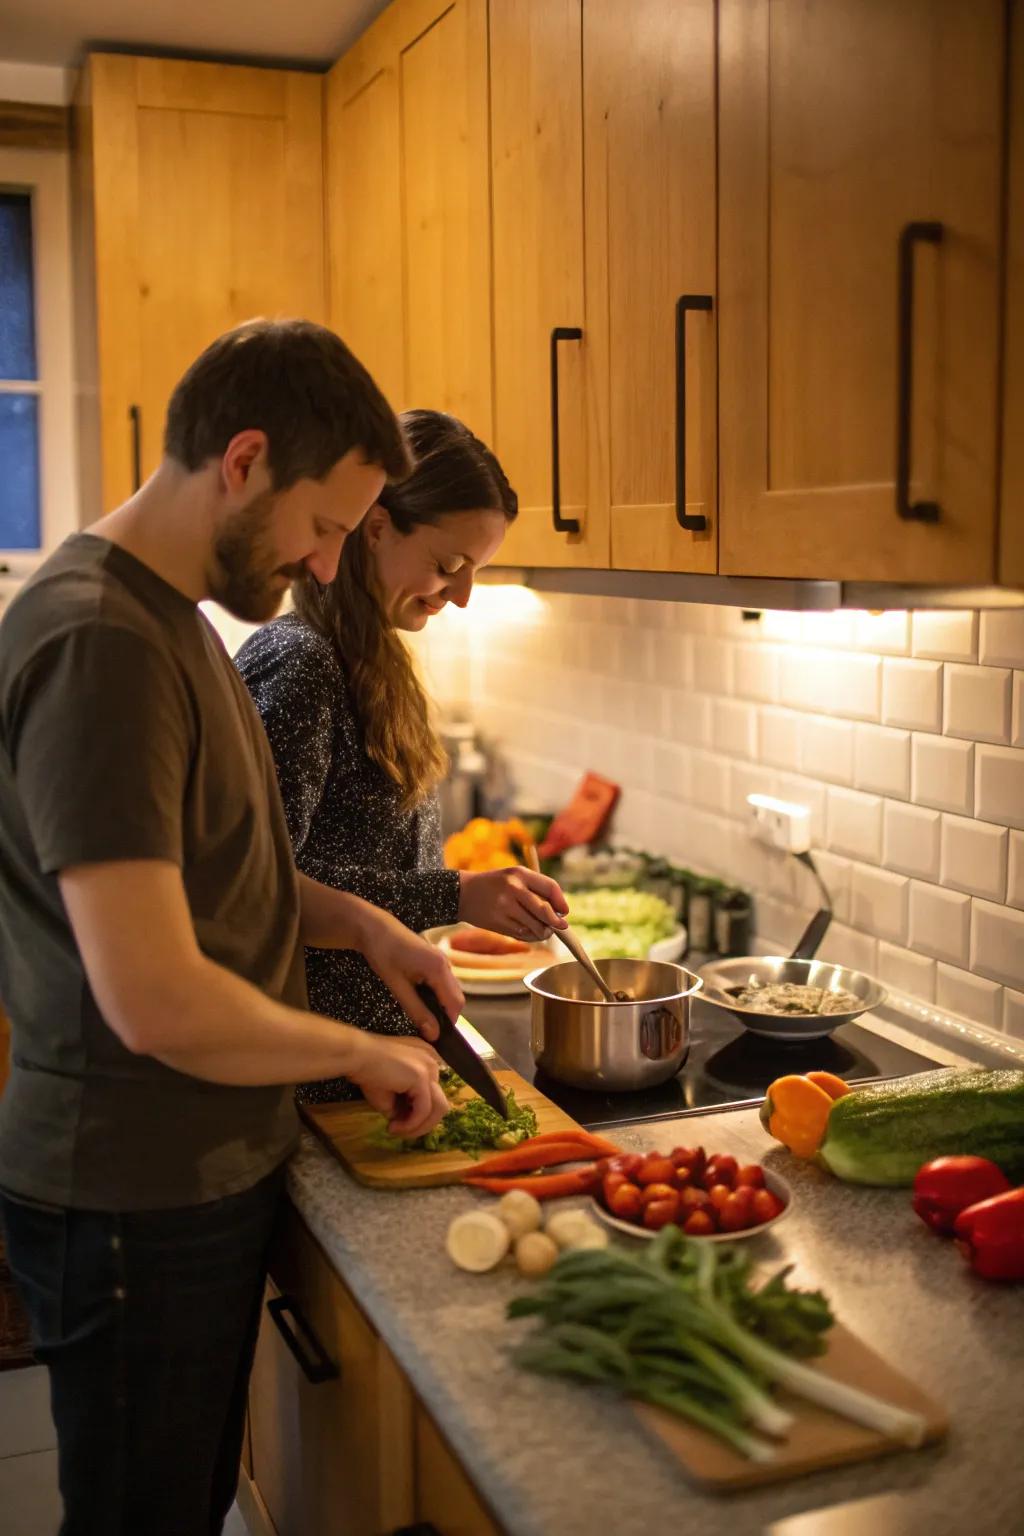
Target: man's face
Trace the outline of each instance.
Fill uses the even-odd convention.
[[[255,485],[249,499],[228,512],[215,531],[212,563],[207,575],[208,595],[241,620],[263,624],[276,614],[292,581],[309,573],[324,586],[334,579],[345,537],[357,527],[370,506],[377,500],[385,482],[384,470],[365,462],[359,450],[350,450],[321,482],[305,478],[281,493],[268,488],[264,474],[262,486]]]

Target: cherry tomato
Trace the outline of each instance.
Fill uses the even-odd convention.
[[[707,1192],[710,1203],[718,1210],[722,1210],[733,1192],[727,1184],[719,1183],[712,1185]]]
[[[615,1191],[623,1185],[631,1182],[625,1173],[615,1170],[604,1173],[601,1186],[604,1204],[610,1209],[612,1208],[612,1201]]]
[[[682,1230],[689,1236],[706,1236],[714,1234],[716,1230],[715,1222],[707,1210],[697,1209],[689,1214],[682,1226]]]
[[[679,1192],[679,1206],[681,1212],[687,1212],[712,1208],[707,1192],[692,1185],[688,1185]]]
[[[754,1222],[758,1224],[762,1224],[773,1219],[785,1208],[784,1203],[773,1191],[766,1188],[753,1191],[752,1210]]]
[[[621,1153],[608,1159],[609,1171],[621,1172],[631,1179],[635,1179],[635,1175],[643,1164],[644,1160],[643,1155],[632,1153]]]
[[[636,1181],[642,1186],[648,1186],[652,1184],[674,1184],[675,1167],[669,1158],[659,1155],[652,1155],[647,1158],[636,1176]]]
[[[735,1180],[736,1186],[748,1186],[756,1188],[764,1187],[764,1174],[761,1165],[754,1164],[740,1166],[737,1172]]]
[[[672,1162],[677,1166],[685,1166],[699,1170],[703,1169],[706,1159],[704,1147],[687,1148],[677,1147],[669,1154]]]
[[[754,1223],[753,1210],[754,1191],[748,1186],[741,1186],[730,1193],[718,1216],[721,1229],[725,1231],[741,1231]]]
[[[642,1187],[642,1202],[644,1207],[651,1203],[670,1199],[678,1204],[679,1192],[669,1183],[657,1183]]]
[[[614,1192],[609,1202],[610,1209],[614,1215],[624,1220],[634,1221],[639,1220],[642,1210],[642,1192],[638,1186],[628,1182],[620,1185]]]
[[[678,1213],[678,1204],[673,1190],[673,1198],[653,1201],[646,1206],[643,1212],[643,1225],[650,1230],[659,1230],[663,1227],[674,1222]]]
[[[737,1160],[729,1154],[721,1155],[716,1154],[708,1160],[707,1167],[705,1171],[705,1183],[724,1183],[732,1187],[735,1182],[737,1171]],[[713,1168],[715,1177],[711,1181],[711,1172]]]
[[[688,1186],[692,1181],[693,1170],[689,1167],[685,1165],[676,1165],[674,1172],[674,1182],[679,1189]]]

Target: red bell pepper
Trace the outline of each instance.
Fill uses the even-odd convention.
[[[917,1173],[913,1188],[913,1208],[925,1223],[938,1233],[952,1234],[957,1216],[964,1210],[1010,1189],[1010,1182],[996,1164],[985,1158],[965,1155],[941,1157],[927,1163]]]
[[[962,1211],[956,1220],[954,1231],[958,1246],[969,1260],[974,1272],[987,1279],[1024,1282],[1024,1186],[982,1201]]]

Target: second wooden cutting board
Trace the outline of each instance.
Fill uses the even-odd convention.
[[[363,1102],[300,1105],[301,1117],[358,1181],[373,1188],[396,1190],[434,1187],[458,1183],[480,1160],[458,1151],[426,1152],[396,1152],[373,1144],[373,1134],[380,1129],[381,1115]],[[508,1068],[498,1067],[493,1070],[505,1093],[513,1088],[518,1105],[531,1107],[536,1114],[539,1133],[578,1128],[574,1121],[521,1076]],[[468,1088],[456,1102],[463,1102],[474,1096]]]

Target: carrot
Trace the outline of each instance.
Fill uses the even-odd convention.
[[[596,1186],[599,1176],[593,1164],[583,1168],[564,1172],[521,1178],[512,1178],[467,1176],[463,1182],[468,1185],[501,1195],[511,1190],[526,1190],[539,1200],[591,1193]]]
[[[588,1150],[575,1141],[551,1141],[538,1146],[534,1138],[515,1147],[487,1159],[473,1167],[474,1175],[491,1175],[523,1172],[559,1164],[592,1160]]]
[[[623,1149],[605,1138],[580,1128],[568,1128],[564,1130],[541,1133],[529,1138],[529,1145],[539,1145],[552,1142],[574,1141],[592,1150],[596,1156],[607,1157],[620,1155]]]

